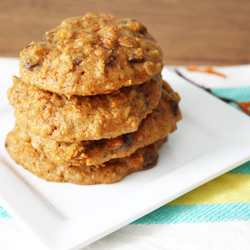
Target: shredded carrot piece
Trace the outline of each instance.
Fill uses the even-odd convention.
[[[199,68],[195,66],[189,66],[191,67],[187,67],[185,68],[189,71],[201,72],[206,73],[213,74],[226,78],[226,75],[216,71],[211,67],[201,68]]]
[[[119,141],[115,141],[114,144],[115,147],[119,147],[123,145],[123,143],[120,139]]]
[[[101,28],[98,26],[96,26],[94,27],[95,31],[97,31]]]
[[[105,38],[102,39],[102,43],[105,44],[112,46],[113,45],[111,40],[105,37]]]
[[[246,113],[250,115],[250,108],[249,110],[250,106],[250,101],[248,102],[241,102],[237,103],[238,107],[240,108]]]
[[[141,156],[138,158],[140,162],[144,162],[144,160],[143,156]]]
[[[115,101],[110,102],[112,103],[112,107],[117,107],[117,102]]]
[[[81,160],[82,162],[86,162],[86,157],[82,157]]]

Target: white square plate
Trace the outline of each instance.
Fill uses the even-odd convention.
[[[59,250],[79,249],[124,226],[180,196],[206,182],[226,172],[250,159],[250,118],[206,92],[192,85],[165,68],[163,73],[164,77],[181,97],[181,108],[183,115],[183,120],[178,123],[178,130],[169,136],[169,140],[160,151],[159,161],[156,167],[146,171],[135,173],[127,177],[119,183],[108,185],[80,186],[66,183],[50,183],[38,178],[14,163],[5,151],[4,144],[5,137],[14,124],[13,112],[12,108],[6,108],[7,102],[0,109],[0,148],[3,158],[0,169],[0,193],[1,203],[15,219],[21,222],[27,229],[38,237],[50,249]]]

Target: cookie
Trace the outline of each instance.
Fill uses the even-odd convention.
[[[162,97],[158,107],[149,115],[142,122],[136,132],[125,134],[115,138],[92,141],[84,141],[73,143],[69,143],[57,142],[48,138],[44,138],[30,133],[28,135],[25,129],[21,128],[24,140],[30,142],[34,148],[41,152],[51,161],[57,164],[70,165],[82,165],[83,163],[87,165],[99,165],[112,159],[125,157],[132,154],[137,150],[165,137],[170,133],[176,130],[176,124],[181,118],[181,114],[178,106],[179,98],[178,94],[174,93],[167,83],[164,83]]]
[[[88,13],[82,17],[75,17],[64,20],[59,26],[46,33],[41,41],[31,43],[24,49],[20,52],[20,70],[21,78],[28,84],[32,84],[43,89],[68,96],[73,95],[89,95],[106,94],[123,87],[140,84],[147,81],[154,75],[160,73],[163,65],[163,57],[162,52],[158,44],[155,40],[149,33],[144,25],[133,19],[120,19],[110,15]]]
[[[157,159],[157,150],[165,140],[160,140],[160,141],[144,148],[138,150],[130,156],[123,158],[112,160],[100,166],[87,166],[84,164],[77,166],[72,165],[68,166],[52,163],[40,152],[35,149],[29,142],[25,142],[20,139],[19,134],[15,129],[7,135],[5,146],[10,155],[16,162],[16,163],[21,165],[26,169],[39,177],[48,181],[59,182],[67,182],[84,185],[105,183],[103,184],[118,182],[126,176],[136,171],[148,169],[156,165]]]
[[[37,88],[37,87],[24,83],[20,78],[13,77],[14,84],[8,91],[8,99],[15,109],[14,113],[17,119],[23,123],[29,131],[42,137],[49,138],[57,141],[72,142],[86,140],[98,140],[104,138],[113,138],[125,133],[129,133],[137,130],[140,123],[158,104],[161,96],[162,87],[162,82],[161,75],[159,74],[142,84],[123,88],[109,94],[93,96],[71,96],[70,98]]]

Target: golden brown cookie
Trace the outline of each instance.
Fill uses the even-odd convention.
[[[36,175],[48,181],[61,182],[69,182],[83,185],[104,183],[105,184],[117,182],[119,181],[131,173],[141,170],[148,169],[156,165],[157,159],[157,150],[162,144],[164,140],[158,142],[144,148],[138,150],[130,156],[123,158],[112,160],[100,166],[87,166],[83,164],[79,166],[69,165],[71,166],[65,166],[61,164],[56,164],[51,162],[41,153],[32,147],[31,143],[22,141],[20,138],[18,130],[14,129],[7,136],[5,145],[7,150],[10,155],[16,162],[16,163],[21,165],[26,169]]]
[[[179,95],[173,92],[167,83],[164,83],[162,97],[158,107],[149,115],[142,122],[136,132],[125,134],[115,138],[92,141],[84,141],[73,143],[69,143],[57,142],[49,138],[45,138],[29,133],[29,136],[25,135],[26,130],[22,127],[23,134],[22,138],[26,136],[34,148],[41,152],[51,161],[57,164],[70,165],[82,165],[83,163],[87,165],[98,165],[112,159],[125,157],[132,154],[139,148],[141,148],[153,143],[165,137],[170,133],[176,130],[176,124],[181,118],[181,114],[178,107]]]
[[[82,17],[77,17],[66,19],[57,27],[46,33],[42,40],[38,42],[33,42],[20,52],[20,73],[23,80],[28,84],[32,84],[40,88],[68,96],[73,95],[88,95],[107,94],[122,87],[140,84],[148,80],[154,75],[160,73],[163,65],[162,62],[163,58],[161,49],[155,40],[148,32],[145,26],[133,19],[120,19],[110,15],[88,13]]]
[[[129,133],[137,130],[141,120],[157,106],[161,97],[162,85],[161,75],[159,74],[143,84],[127,87],[105,95],[89,96],[71,96],[70,98],[40,89],[34,86],[26,84],[19,78],[13,77],[14,85],[8,91],[8,99],[15,109],[14,113],[17,119],[23,123],[29,131],[42,137],[48,137],[54,140],[68,142],[72,142],[84,140],[98,140],[104,138],[113,138],[125,133]]]

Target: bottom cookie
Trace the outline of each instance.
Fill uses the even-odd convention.
[[[118,159],[114,159],[98,166],[88,166],[84,164],[79,166],[68,166],[60,165],[50,162],[43,154],[38,151],[29,143],[22,141],[15,133],[15,131],[11,131],[7,136],[6,141],[6,148],[11,157],[16,161],[16,163],[21,165],[26,169],[39,177],[48,181],[59,182],[67,182],[84,185],[97,184],[105,184],[118,182],[126,176],[134,172],[151,168],[156,165],[158,156],[156,151],[159,149],[166,139],[160,140],[146,147],[139,149],[133,154],[127,157]]]

